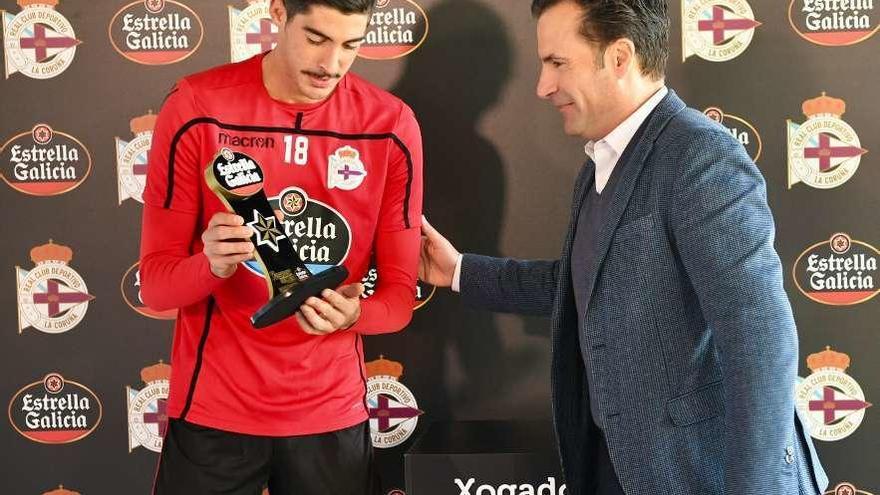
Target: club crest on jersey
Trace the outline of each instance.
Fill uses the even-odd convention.
[[[704,114],[712,120],[722,125],[732,137],[742,144],[753,161],[757,162],[761,155],[762,149],[762,142],[761,137],[756,128],[743,118],[723,112],[721,108],[717,107],[710,107],[704,110]]]
[[[878,261],[880,250],[865,242],[853,239],[848,234],[840,232],[831,236],[830,240],[821,242],[808,247],[796,260],[793,267],[794,282],[799,290],[810,299],[823,304],[832,305],[852,305],[862,303],[876,296],[880,289],[875,281],[878,275]]]
[[[23,436],[35,442],[47,444],[62,444],[74,442],[86,437],[99,426],[102,416],[102,403],[94,392],[87,387],[74,381],[65,379],[60,373],[53,372],[46,375],[42,380],[24,386],[13,396],[9,406],[9,419],[14,429]]]
[[[843,46],[856,44],[866,40],[875,34],[880,27],[880,23],[875,20],[874,0],[791,0],[788,11],[789,22],[794,30],[802,37],[812,43],[824,46]]]
[[[858,136],[852,127],[840,118],[846,110],[846,103],[841,99],[829,97],[823,91],[821,96],[805,101],[801,109],[808,120],[801,125],[787,119],[788,165],[788,189],[800,182],[815,188],[824,189],[834,188],[848,181],[855,173],[860,163],[861,156],[868,151],[862,148]]]
[[[864,419],[866,410],[871,404],[865,401],[865,396],[858,382],[844,371],[850,366],[851,359],[846,353],[836,352],[827,345],[825,350],[808,356],[807,365],[813,373],[796,385],[796,406],[799,414],[813,438],[824,441],[835,441],[840,440],[854,433]]]
[[[360,186],[368,174],[363,163],[360,159],[360,155],[359,151],[350,146],[345,146],[336,150],[334,154],[329,157],[328,168],[328,188],[332,189],[336,188],[348,191],[353,190]]]
[[[245,221],[257,231],[255,235],[258,242],[267,242],[274,250],[278,241],[284,238],[290,239],[294,249],[312,273],[317,274],[333,266],[342,264],[347,257],[351,246],[352,232],[349,223],[338,211],[327,204],[309,197],[305,190],[294,186],[281,191],[277,196],[267,198],[273,209],[280,213],[280,218],[250,218]],[[245,266],[256,275],[263,277],[263,270],[255,260],[245,262]]]
[[[230,35],[231,61],[236,62],[245,60],[257,54],[268,51],[274,48],[277,41],[278,29],[271,20],[269,10],[270,0],[247,0],[248,6],[240,10],[232,5],[228,6]]]
[[[129,445],[129,452],[140,446],[157,453],[161,451],[162,443],[168,426],[167,403],[170,387],[171,366],[160,361],[156,364],[142,369],[140,375],[145,385],[144,389],[138,390],[127,385],[126,389],[128,417]]]
[[[178,309],[162,310],[155,310],[146,306],[143,302],[141,296],[141,278],[138,261],[127,270],[123,276],[120,288],[122,296],[127,305],[136,312],[144,316],[151,318],[163,320],[172,320],[176,318],[178,313]]]
[[[393,59],[405,56],[417,49],[427,39],[428,29],[428,17],[422,8],[414,0],[377,0],[371,13],[364,41],[360,48],[358,55],[363,58],[380,60]]]
[[[416,297],[413,310],[418,310],[427,304],[433,296],[436,290],[436,287],[427,283],[417,279],[416,288]],[[372,263],[368,272],[364,276],[361,281],[365,288],[364,292],[361,297],[366,300],[373,295],[379,283],[379,275],[377,267]]]
[[[170,64],[184,60],[195,52],[201,44],[204,32],[201,20],[191,8],[175,0],[138,0],[122,7],[110,21],[109,32],[111,44],[116,51],[126,58],[134,62],[146,65],[159,65]]]
[[[366,400],[368,408],[369,420],[373,446],[377,448],[391,448],[403,444],[414,432],[418,423],[418,417],[425,413],[418,409],[418,405],[412,392],[399,380],[403,373],[403,364],[380,357],[379,359],[366,363],[367,377],[367,389]]]
[[[707,61],[718,62],[728,61],[742,54],[748,47],[754,35],[754,29],[762,24],[755,19],[751,6],[746,0],[682,0],[682,62],[695,55]]]
[[[145,186],[148,163],[148,154],[150,149],[152,136],[157,116],[149,112],[148,114],[130,119],[130,129],[135,137],[130,141],[125,141],[117,137],[115,138],[117,163],[119,204],[130,198],[143,204],[143,194]]]
[[[51,128],[48,124],[38,123],[31,130],[14,135],[0,147],[0,175],[9,186],[22,193],[38,196],[49,196],[61,194],[71,191],[85,181],[91,170],[91,156],[87,148],[77,139],[71,135]]]
[[[66,18],[55,10],[60,0],[17,0],[18,5],[23,9],[16,15],[0,9],[2,18],[6,76],[7,80],[13,73],[20,73],[35,79],[47,79],[57,76],[69,67],[74,58],[76,47],[80,42],[76,37],[73,28]]]
[[[824,495],[874,495],[869,492],[856,487],[855,485],[849,482],[842,482],[835,485],[833,490],[828,491],[824,492]]]
[[[82,321],[88,308],[88,303],[95,297],[90,295],[83,279],[68,265],[74,254],[70,247],[54,244],[50,239],[49,243],[31,249],[30,256],[36,267],[28,271],[16,265],[18,304],[18,321],[19,335],[29,326],[44,333],[57,334],[71,330]]]

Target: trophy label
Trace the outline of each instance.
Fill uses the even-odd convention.
[[[241,198],[249,197],[262,189],[264,176],[262,170],[253,159],[242,153],[233,152],[227,148],[223,148],[213,162],[208,175],[209,183],[213,178],[213,185],[219,186],[218,192],[226,197],[230,196]]]

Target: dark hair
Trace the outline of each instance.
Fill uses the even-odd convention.
[[[640,62],[643,75],[651,77],[656,80],[664,77],[669,51],[668,41],[669,35],[669,24],[667,0],[533,0],[531,9],[534,17],[538,17],[551,7],[565,1],[573,2],[581,8],[583,12],[579,33],[586,39],[599,45],[600,58],[610,43],[621,38],[629,38],[634,42],[636,55]]]
[[[287,19],[289,20],[297,14],[308,12],[312,5],[319,5],[329,7],[339,11],[345,14],[369,14],[373,8],[374,0],[283,0],[284,5],[287,13]]]

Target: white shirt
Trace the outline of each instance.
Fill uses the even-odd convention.
[[[594,181],[597,193],[601,193],[605,187],[620,157],[639,128],[668,92],[668,88],[665,85],[658,90],[634,112],[606,136],[598,141],[588,141],[584,147],[585,154],[595,162]],[[460,292],[460,274],[463,255],[459,255],[454,271],[451,289],[455,292]]]
[[[588,141],[583,148],[587,156],[595,162],[595,183],[596,191],[601,194],[607,183],[620,157],[639,128],[658,104],[668,92],[668,88],[664,86],[657,91],[634,112],[606,136],[598,141]]]

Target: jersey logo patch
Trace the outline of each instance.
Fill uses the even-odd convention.
[[[363,163],[360,159],[358,151],[350,146],[346,146],[337,149],[335,153],[329,157],[328,172],[328,189],[337,188],[348,191],[353,190],[360,186],[368,174]]]

